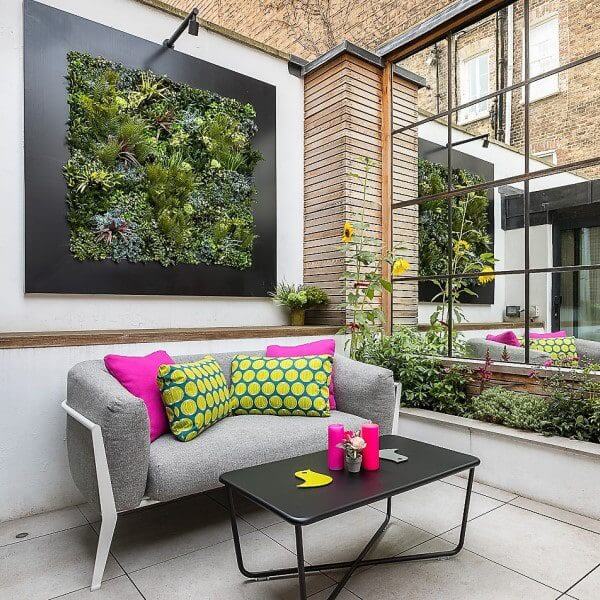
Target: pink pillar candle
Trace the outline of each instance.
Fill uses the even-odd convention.
[[[380,469],[379,448],[379,428],[378,424],[368,423],[361,426],[361,437],[366,441],[366,446],[362,454],[362,469],[369,471],[374,471]]]
[[[328,460],[328,468],[331,470],[343,470],[344,466],[344,452],[342,448],[336,447],[344,441],[344,426],[341,424],[332,424],[328,426],[328,452],[327,456]]]

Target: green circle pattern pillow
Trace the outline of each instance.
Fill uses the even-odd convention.
[[[181,441],[189,441],[195,438],[203,431],[218,421],[231,414],[231,404],[228,385],[220,366],[212,356],[208,355],[196,362],[159,366],[157,380],[172,433]]]
[[[231,388],[230,393],[234,415],[257,414],[288,416],[326,417],[330,415],[329,390],[333,358],[329,355],[320,355],[292,358],[272,358],[238,355],[231,362]]]
[[[578,355],[574,335],[561,338],[543,338],[530,340],[530,349],[546,352],[550,355],[555,366],[574,367],[578,366]]]

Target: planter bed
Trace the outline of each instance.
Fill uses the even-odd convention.
[[[535,433],[518,430],[474,420],[421,409],[403,408],[400,410],[399,431],[400,435],[474,455],[481,459],[481,465],[476,471],[474,480],[496,487],[557,507],[594,518],[600,519],[600,444],[557,437],[548,437]]]

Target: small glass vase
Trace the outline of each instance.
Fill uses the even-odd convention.
[[[355,459],[347,454],[345,454],[344,459],[345,468],[347,472],[352,473],[356,473],[360,472],[362,463],[362,455],[359,454]]]

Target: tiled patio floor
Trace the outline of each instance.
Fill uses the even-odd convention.
[[[84,506],[0,524],[0,600],[47,600],[60,597],[66,600],[204,600],[294,600],[298,597],[295,579],[247,583],[237,570],[223,493],[219,490],[193,498],[149,508],[120,518],[101,591],[88,592],[99,525],[94,514]],[[348,583],[339,600],[375,600],[558,599],[600,600],[600,522],[528,500],[504,491],[475,484],[465,549],[453,559],[376,567],[358,572]],[[456,537],[466,480],[453,477],[396,497],[393,506],[394,520],[371,555],[448,549]],[[380,523],[383,516],[380,505],[360,509],[305,528],[305,552],[308,563],[354,557]],[[273,515],[248,503],[242,503],[242,543],[251,569],[295,564],[293,529]],[[339,572],[309,576],[308,585],[312,600],[326,599]],[[23,531],[30,534],[21,541],[14,536]]]

